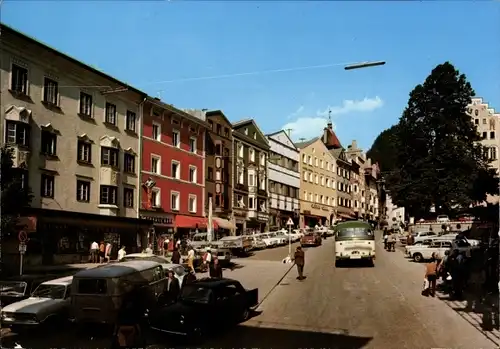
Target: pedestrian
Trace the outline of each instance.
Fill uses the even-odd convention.
[[[149,254],[153,254],[152,244],[148,244],[147,248],[146,248],[145,252]]]
[[[175,276],[173,270],[169,270],[168,273],[167,283],[166,284],[160,300],[160,304],[165,305],[172,304],[176,302],[179,296],[180,292],[180,285],[178,280]]]
[[[223,276],[223,272],[218,259],[219,258],[215,257],[214,256],[213,263],[211,263],[209,270],[209,276],[212,278],[222,278]]]
[[[384,241],[384,249],[386,249],[387,251],[388,245],[388,240],[389,234],[388,236],[387,228],[385,228],[383,237]]]
[[[125,246],[121,246],[123,247],[118,251],[118,261],[120,261],[125,257],[126,253]]]
[[[99,261],[100,263],[104,263],[105,257],[105,251],[106,247],[104,241],[101,241],[99,247]]]
[[[210,249],[207,249],[207,250],[204,255],[203,260],[204,258],[204,264],[205,270],[209,270],[211,265],[212,259],[212,254]]]
[[[112,244],[108,242],[106,245],[105,250],[105,258],[106,262],[109,262],[110,260],[110,258],[112,250]]]
[[[450,266],[451,268],[452,283],[453,291],[453,298],[458,299],[456,300],[461,300],[463,295],[464,282],[465,272],[464,268],[465,266],[465,256],[457,250],[453,250],[453,255],[454,257]]]
[[[178,249],[175,249],[172,254],[171,261],[172,263],[176,264],[180,264],[181,256],[181,255]]]
[[[297,246],[294,256],[294,260],[295,264],[297,267],[298,275],[297,279],[299,280],[303,280],[304,278],[303,274],[305,262],[305,254],[301,246]]]
[[[436,287],[437,278],[438,264],[437,259],[435,254],[433,252],[430,262],[426,265],[426,269],[425,278],[428,280],[429,284],[429,294],[433,297],[435,297]]]
[[[98,262],[98,258],[99,246],[97,242],[95,241],[94,240],[91,244],[90,249],[90,255],[91,263],[96,263]]]
[[[191,271],[193,273],[195,273],[194,265],[195,253],[194,249],[190,246],[189,249],[187,257],[187,261],[188,267]]]

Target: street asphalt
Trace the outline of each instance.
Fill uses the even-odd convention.
[[[334,268],[334,239],[327,239],[322,247],[306,249],[305,281],[297,281],[295,267],[286,275],[286,266],[277,263],[289,253],[287,247],[261,251],[241,262],[242,267],[226,273],[226,277],[247,278],[243,283],[257,285],[259,281],[266,284],[267,296],[263,298],[255,317],[245,323],[207,340],[201,347],[206,348],[356,348],[468,348],[494,348],[498,347],[438,298],[427,298],[420,295],[424,272],[424,266],[409,262],[403,257],[401,251],[385,252],[378,241],[375,267],[353,265],[342,268]],[[26,348],[47,348],[51,347],[80,348],[109,348],[109,340],[104,338],[99,339],[81,338],[77,340],[72,331],[57,329],[51,334],[31,335],[27,338],[7,337],[3,344],[9,348],[16,341]],[[172,347],[172,343],[163,343],[162,348]]]

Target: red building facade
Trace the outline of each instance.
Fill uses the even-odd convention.
[[[204,121],[160,101],[154,98],[148,98],[144,104],[143,109],[143,121],[141,159],[141,181],[142,185],[140,217],[152,220],[154,224],[156,237],[174,232],[182,233],[199,228],[206,228],[207,221],[204,210],[205,204],[205,137],[208,124]]]

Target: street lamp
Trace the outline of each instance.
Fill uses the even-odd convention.
[[[377,66],[381,66],[386,64],[386,62],[384,61],[374,61],[370,62],[366,62],[351,64],[344,67],[345,70],[351,70],[364,68]]]

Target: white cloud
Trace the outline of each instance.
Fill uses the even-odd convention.
[[[304,106],[300,106],[297,110],[287,116],[287,119],[293,119],[299,116],[303,113],[305,109]]]
[[[302,138],[308,140],[315,137],[321,136],[325,127],[326,127],[327,121],[324,117],[303,117],[291,122],[290,122],[283,126],[283,130],[291,129],[291,135],[292,139],[298,141]]]
[[[329,111],[331,111],[332,116],[350,113],[353,112],[369,112],[382,107],[384,105],[384,101],[378,96],[374,98],[366,98],[366,97],[362,100],[344,100],[341,106],[328,106],[326,109],[317,111],[317,116],[328,117]]]
[[[374,98],[365,98],[362,100],[344,100],[341,106],[329,106],[323,110],[317,110],[317,116],[311,117],[304,116],[305,107],[301,106],[294,112],[287,116],[288,121],[289,120],[297,118],[295,121],[291,121],[284,125],[282,130],[291,129],[291,135],[294,140],[298,140],[301,138],[310,139],[316,137],[321,136],[324,128],[327,126],[329,111],[331,111],[332,116],[340,115],[355,112],[370,112],[376,109],[381,108],[384,104],[383,100],[378,96]]]

